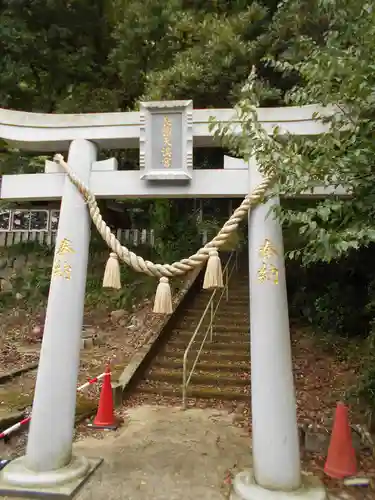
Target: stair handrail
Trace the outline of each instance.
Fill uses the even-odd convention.
[[[233,250],[230,254],[223,271],[223,275],[224,287],[221,289],[215,289],[212,293],[197,325],[189,343],[184,353],[183,360],[183,371],[182,394],[182,405],[184,410],[186,407],[187,389],[199,359],[199,357],[209,334],[211,343],[213,339],[213,323],[222,299],[225,293],[226,301],[229,299],[229,281],[234,270],[237,270],[238,264],[238,254],[237,250]],[[189,352],[199,332],[201,326],[208,312],[210,310],[210,321],[202,341],[189,375],[187,375],[187,361]],[[215,307],[214,306],[214,299],[219,290],[221,292]]]

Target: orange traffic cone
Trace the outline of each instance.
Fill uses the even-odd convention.
[[[356,454],[352,442],[352,438],[348,415],[348,408],[341,402],[339,402],[336,409],[334,423],[327,458],[324,469],[325,474],[333,478],[340,479],[351,476],[354,476],[357,472]]]
[[[112,389],[111,382],[111,377],[110,368],[108,365],[105,371],[106,375],[104,377],[100,397],[97,413],[95,418],[93,422],[89,424],[89,427],[98,429],[109,430],[114,430],[118,428],[118,421],[114,414],[114,409]]]

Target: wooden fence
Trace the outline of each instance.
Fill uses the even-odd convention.
[[[38,230],[32,231],[0,231],[0,248],[9,247],[18,243],[37,242],[41,244],[41,245],[54,246],[56,238],[56,231],[42,231]],[[122,244],[136,247],[142,244],[153,246],[155,245],[154,231],[145,229],[117,229],[116,234],[117,238]],[[205,244],[208,240],[208,236],[207,231],[202,231],[202,244]]]
[[[20,243],[37,242],[42,245],[54,246],[56,238],[59,216],[59,210],[55,209],[29,209],[25,208],[21,209],[16,209],[0,210],[0,248],[9,247]],[[142,244],[154,246],[155,242],[154,231],[147,229],[118,229],[115,232],[118,239],[122,244],[136,247]],[[202,244],[207,243],[209,235],[207,231],[202,231]],[[197,219],[202,217],[200,208],[195,211]]]
[[[17,231],[1,232],[0,230],[0,247],[8,247],[19,243],[36,242],[40,243],[42,245],[53,246],[55,243],[57,231]],[[134,229],[120,229],[116,231],[116,235],[119,241],[124,245],[137,246],[143,244],[154,246],[154,231],[152,230],[140,229],[142,230]]]

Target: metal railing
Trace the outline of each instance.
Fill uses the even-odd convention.
[[[237,270],[238,260],[237,250],[231,252],[229,257],[223,270],[223,275],[224,287],[221,289],[216,289],[212,292],[205,309],[187,347],[184,353],[183,362],[182,402],[183,409],[186,409],[187,389],[205,343],[208,337],[210,342],[212,342],[214,333],[213,330],[213,325],[216,314],[224,294],[227,302],[229,298],[229,281],[234,270]],[[187,362],[189,352],[199,333],[204,320],[209,313],[209,324],[208,324],[195,359],[189,374],[188,373]],[[216,305],[214,298],[220,293]]]

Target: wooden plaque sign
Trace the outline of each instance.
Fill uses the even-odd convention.
[[[191,100],[185,101],[163,101],[141,103],[140,159],[141,179],[156,181],[190,181],[192,177],[193,130],[193,105]]]

